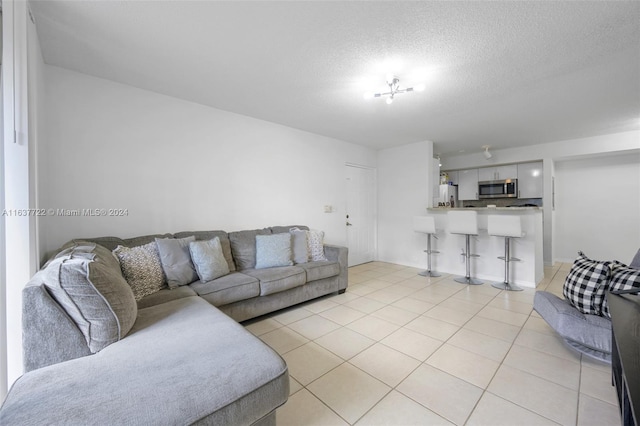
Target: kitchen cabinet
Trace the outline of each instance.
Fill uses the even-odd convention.
[[[479,182],[478,173],[478,169],[471,169],[467,170],[462,170],[458,171],[458,196],[459,200],[478,200],[478,180]]]
[[[543,198],[543,162],[534,162],[532,163],[522,163],[517,165],[518,177],[518,187],[519,193],[518,198]]]
[[[487,167],[478,169],[479,177],[479,181],[503,180],[510,179],[514,179],[518,177],[518,165],[504,165],[506,166]]]

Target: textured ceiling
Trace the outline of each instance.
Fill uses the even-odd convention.
[[[436,153],[479,152],[485,143],[496,149],[640,129],[640,1],[588,2],[530,1],[486,2],[424,2],[192,1],[31,1],[45,62],[69,69],[377,149],[426,140],[434,141]],[[391,106],[380,99],[363,100],[363,92],[383,90],[385,74],[395,72],[404,86],[425,82],[425,92],[400,95]]]

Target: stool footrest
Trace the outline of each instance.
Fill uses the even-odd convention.
[[[424,253],[431,254],[438,254],[441,252],[434,250],[424,250]]]
[[[510,256],[509,261],[522,261],[521,259],[513,257],[511,257]],[[506,257],[504,256],[498,256],[500,257],[496,257],[499,259],[505,261]]]

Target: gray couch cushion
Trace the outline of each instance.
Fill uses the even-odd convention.
[[[117,425],[186,425],[207,418],[207,423],[225,425],[249,425],[261,419],[287,400],[289,389],[286,364],[278,354],[234,321],[198,297],[188,297],[140,310],[136,324],[126,339],[108,347],[98,354],[35,370],[20,377],[13,386],[0,412],[0,424],[9,425],[73,424],[82,425],[99,423]]]
[[[156,241],[162,265],[167,281],[169,288],[175,288],[182,285],[186,285],[196,281],[198,277],[189,252],[189,243],[195,241],[195,237],[191,236],[179,239],[170,238],[164,239],[156,239]]]
[[[260,289],[258,279],[238,272],[234,272],[209,282],[196,281],[189,286],[200,296],[215,306],[220,306],[225,304],[260,296]]]
[[[43,279],[53,298],[58,302],[79,328],[84,336],[90,351],[95,353],[124,337],[136,321],[137,307],[133,292],[121,274],[118,262],[114,255],[103,246],[92,243],[78,241],[63,251],[50,262],[43,272]]]
[[[309,282],[321,279],[339,275],[340,271],[340,267],[338,262],[321,261],[316,261],[297,265],[298,266],[306,271],[306,281]]]
[[[267,235],[271,234],[271,230],[266,228],[265,229],[251,230],[232,232],[228,234],[231,245],[232,252],[235,263],[238,270],[252,269],[255,267],[256,259],[256,235]]]
[[[304,269],[296,266],[289,266],[285,267],[280,267],[255,270],[246,270],[242,272],[260,280],[260,296],[264,296],[293,288],[305,284],[306,280],[306,273]]]
[[[586,354],[606,361],[610,361],[611,345],[611,323],[608,319],[595,315],[583,314],[564,300],[551,293],[543,291],[537,291],[534,298],[534,308],[551,327],[575,348]]]
[[[166,288],[143,298],[137,302],[138,309],[142,309],[186,297],[197,296],[196,292],[188,286],[182,286],[174,289],[170,289]]]
[[[195,237],[196,241],[205,240],[210,240],[216,237],[220,239],[221,244],[224,256],[231,272],[235,271],[236,267],[232,256],[231,247],[227,232],[219,230],[214,230],[212,231],[184,231],[173,234],[175,238],[183,238],[191,236]]]
[[[119,245],[130,247],[135,247],[147,244],[154,241],[157,238],[171,238],[172,234],[155,234],[151,235],[142,236],[126,239],[121,239],[123,238],[109,236],[105,237],[87,238],[75,239],[69,243],[73,243],[77,241],[87,241],[96,243],[101,245],[112,251]]]
[[[289,226],[274,226],[269,228],[271,232],[271,233],[276,234],[289,232],[292,228],[297,228],[301,230],[308,230],[310,229],[306,226],[302,225],[293,225]]]

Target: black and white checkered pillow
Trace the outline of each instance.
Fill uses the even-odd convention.
[[[618,291],[636,289],[640,292],[640,269],[638,269],[628,266],[615,260],[611,266],[611,279],[607,288],[607,290],[614,292]],[[602,306],[602,315],[606,317],[611,318],[608,307],[608,303],[605,297]]]
[[[565,281],[563,288],[563,294],[570,304],[583,313],[588,314],[600,315],[607,284],[611,275],[610,262],[604,262],[592,260],[588,258],[580,251]]]

